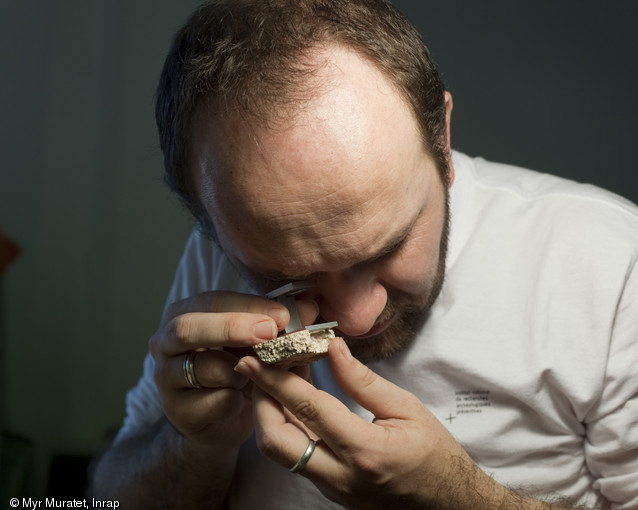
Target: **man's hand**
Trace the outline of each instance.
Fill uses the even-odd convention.
[[[155,379],[165,414],[174,427],[193,443],[205,446],[224,445],[229,448],[237,447],[252,434],[252,408],[247,378],[233,370],[238,360],[237,354],[256,344],[276,337],[278,331],[284,328],[290,318],[287,309],[276,302],[255,296],[226,292],[208,292],[174,303],[166,311],[159,329],[150,340],[149,347],[156,364]],[[197,353],[193,363],[195,376],[202,388],[196,389],[189,385],[184,375],[184,361],[188,353],[197,349],[206,349]],[[316,315],[316,304],[299,301],[299,313],[310,324]]]
[[[243,349],[250,353],[254,344],[273,338],[289,321],[288,311],[280,304],[260,297],[224,292],[207,292],[173,304],[166,311],[159,329],[150,340],[150,349],[155,361],[155,379],[165,414],[170,423],[162,419],[149,431],[116,443],[100,460],[93,473],[91,491],[103,499],[118,499],[135,508],[223,509],[232,482],[240,445],[250,436],[253,427],[250,383],[248,379],[233,370]],[[194,388],[185,380],[184,359],[196,349],[206,349],[197,353],[193,365],[195,378],[202,388]],[[317,304],[299,300],[298,311],[307,325],[317,317]]]
[[[266,365],[251,357],[243,358],[235,369],[255,382],[253,397],[258,445],[263,454],[286,467],[292,467],[305,451],[311,438],[318,440],[316,449],[301,474],[314,482],[327,497],[352,508],[422,508],[496,508],[513,494],[495,482],[478,468],[445,428],[423,405],[415,396],[380,377],[353,358],[342,338],[331,342],[329,353],[332,371],[338,383],[354,400],[374,414],[375,419],[370,423],[355,415],[334,397],[315,388],[305,380],[292,373]],[[528,508],[544,508],[539,501]]]

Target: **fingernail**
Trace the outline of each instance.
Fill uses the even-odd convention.
[[[234,370],[244,376],[248,377],[250,373],[250,368],[245,362],[241,361],[239,361],[234,368]]]
[[[286,317],[287,311],[285,308],[271,308],[266,314],[273,318],[276,322],[282,324],[286,321]]]
[[[274,339],[277,335],[277,329],[276,325],[273,321],[269,320],[265,320],[258,323],[254,326],[254,332],[255,336],[261,339],[267,340]]]
[[[339,343],[338,347],[339,347],[341,353],[344,358],[344,359],[349,361],[352,357],[351,353],[344,339],[343,339],[339,337],[338,339]]]

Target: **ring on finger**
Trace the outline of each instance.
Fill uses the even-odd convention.
[[[199,348],[191,351],[186,354],[183,365],[183,369],[185,378],[189,386],[196,389],[201,389],[202,386],[197,379],[195,375],[194,364],[195,358],[198,353],[207,350],[203,348]]]
[[[316,447],[316,441],[310,439],[308,446],[305,451],[301,457],[297,462],[290,470],[293,473],[300,473],[304,469],[310,458],[314,452]]]

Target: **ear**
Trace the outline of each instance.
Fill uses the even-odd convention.
[[[451,115],[453,107],[453,101],[451,93],[448,91],[444,91],[444,95],[446,112],[446,137],[447,141],[446,150],[449,156],[448,164],[449,166],[449,179],[448,186],[451,187],[453,183],[455,174],[452,160],[451,139]]]

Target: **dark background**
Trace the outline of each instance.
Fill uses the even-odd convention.
[[[638,2],[626,1],[557,0],[513,1],[502,0],[421,2],[397,0],[393,2],[419,29],[441,71],[447,87],[453,94],[454,104],[452,131],[453,147],[470,155],[519,165],[599,185],[638,202],[638,175],[634,155],[638,132],[638,39],[636,27],[638,20]]]
[[[0,231],[22,250],[19,258],[0,273],[0,416],[3,481],[12,482],[6,498],[50,494],[79,498],[86,458],[98,452],[123,419],[125,393],[139,378],[149,336],[156,329],[177,262],[193,223],[162,183],[162,165],[153,118],[153,93],[171,37],[200,0],[27,0],[0,4]],[[394,1],[421,31],[454,98],[452,146],[470,155],[519,165],[603,186],[638,202],[638,174],[634,160],[638,112],[637,37],[638,2],[615,0],[442,0],[431,2]]]

